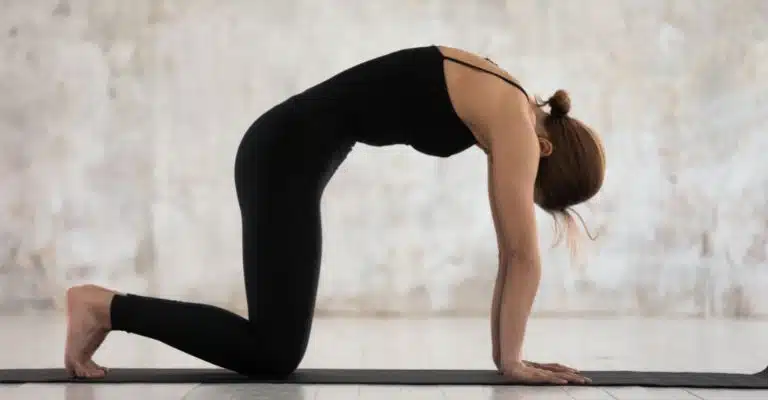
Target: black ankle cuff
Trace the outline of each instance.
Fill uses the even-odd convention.
[[[110,321],[112,330],[130,332],[129,328],[132,324],[132,316],[136,314],[131,310],[133,309],[132,305],[135,301],[136,296],[129,294],[115,294],[112,299],[110,306]]]

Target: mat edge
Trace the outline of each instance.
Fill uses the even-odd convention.
[[[363,373],[370,372],[449,372],[498,373],[494,369],[478,369],[416,368],[412,369],[406,368],[301,368],[296,370],[290,375],[306,373],[354,371]],[[166,373],[171,371],[181,373],[206,373],[245,376],[223,368],[212,367],[208,368],[162,367],[157,368],[151,367],[117,367],[109,370],[113,372],[131,372],[154,371]],[[581,372],[586,374],[591,373],[672,373],[695,374],[724,374],[733,375],[768,376],[768,365],[763,370],[754,373],[715,371],[673,371],[617,369],[609,370],[582,370]],[[50,367],[48,368],[0,368],[0,377],[5,373],[22,372],[65,372],[64,368]]]

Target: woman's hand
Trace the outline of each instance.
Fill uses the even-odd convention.
[[[500,371],[502,375],[517,383],[555,384],[564,385],[570,383],[586,384],[590,382],[589,378],[579,375],[574,369],[557,364],[538,364],[524,361],[507,365]],[[540,365],[540,367],[533,366]]]
[[[523,361],[523,363],[531,367],[541,369],[552,372],[566,372],[581,375],[580,371],[570,367],[561,364],[555,363],[547,363],[543,364],[530,361]],[[586,383],[590,383],[592,381],[588,378],[584,377],[586,379]]]

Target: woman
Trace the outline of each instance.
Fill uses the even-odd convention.
[[[79,377],[102,377],[107,371],[92,361],[92,356],[110,330],[124,331],[154,339],[220,367],[250,375],[285,375],[295,370],[303,357],[311,329],[320,264],[321,242],[320,200],[326,184],[356,142],[377,146],[406,144],[427,155],[445,158],[476,145],[487,154],[490,203],[498,239],[499,265],[492,306],[493,359],[500,372],[516,381],[553,383],[586,382],[575,370],[556,364],[535,364],[520,359],[524,332],[541,276],[534,205],[564,218],[570,229],[573,224],[568,208],[592,198],[603,185],[604,157],[601,143],[588,127],[568,116],[570,101],[565,91],[558,91],[546,102],[535,102],[515,80],[491,61],[455,48],[431,46],[401,50],[360,64],[281,103],[259,118],[244,136],[235,161],[235,183],[242,216],[243,257],[249,319],[212,306],[119,293],[92,285],[73,287],[67,293],[69,319],[65,359],[66,369]]]

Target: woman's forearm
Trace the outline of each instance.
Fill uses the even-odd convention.
[[[500,326],[500,314],[502,294],[506,272],[506,267],[502,258],[500,260],[496,280],[494,286],[493,296],[491,310],[491,325],[492,353],[493,361],[497,369],[501,370],[502,365],[501,363]]]
[[[508,364],[522,361],[522,349],[527,323],[538,288],[541,276],[541,270],[538,262],[525,262],[513,259],[508,261],[505,268],[506,272],[502,284],[499,314],[499,327],[498,331],[500,347],[500,361],[502,370]]]

